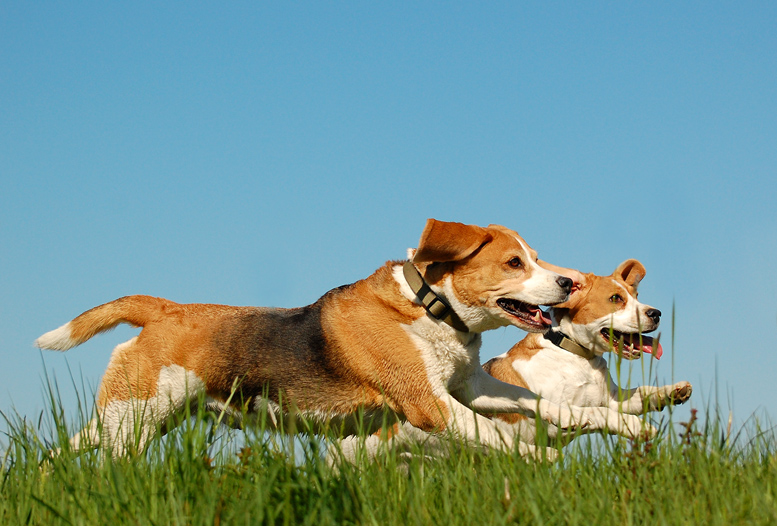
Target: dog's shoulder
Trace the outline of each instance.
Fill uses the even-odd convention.
[[[396,322],[409,324],[425,314],[422,306],[412,302],[401,293],[400,283],[396,278],[397,268],[401,269],[402,261],[388,261],[369,276],[354,283],[331,290],[318,301],[330,312],[338,318],[346,317],[355,322],[368,322],[372,323],[382,320],[395,324]]]
[[[528,387],[527,383],[522,376],[514,366],[515,358],[513,351],[517,345],[504,354],[491,359],[482,366],[485,371],[490,375],[503,382],[523,387]]]

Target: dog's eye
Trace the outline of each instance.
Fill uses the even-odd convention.
[[[621,303],[623,302],[623,298],[618,294],[613,294],[609,299],[610,302],[613,303]]]
[[[519,268],[522,266],[522,262],[520,258],[516,257],[515,257],[511,259],[506,263],[512,268]]]

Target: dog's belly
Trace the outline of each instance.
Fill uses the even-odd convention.
[[[260,427],[269,430],[282,430],[286,432],[303,432],[315,434],[332,434],[340,436],[359,434],[372,434],[384,427],[389,427],[398,421],[398,417],[387,408],[383,409],[358,410],[348,414],[329,411],[315,410],[285,411],[275,402],[266,398],[257,397],[247,407],[239,408],[212,398],[206,399],[206,409],[215,413],[220,422],[235,428],[246,426]]]

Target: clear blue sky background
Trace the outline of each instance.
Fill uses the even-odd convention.
[[[777,416],[777,301],[777,2],[530,3],[241,3],[54,3],[4,2],[0,7],[0,366],[0,409],[36,418],[44,406],[44,366],[59,382],[66,409],[75,409],[75,391],[68,371],[95,389],[113,347],[136,332],[124,327],[64,354],[35,350],[33,339],[94,306],[127,294],[144,293],[179,301],[291,307],[311,303],[330,288],[365,277],[387,259],[401,259],[416,244],[427,218],[513,227],[550,263],[607,274],[626,258],[639,258],[648,270],[639,299],[663,310],[666,354],[656,370],[660,381],[687,379],[696,386],[691,405],[703,409],[716,400],[740,422],[752,415]],[[514,328],[486,333],[482,359],[501,353],[524,335]],[[670,343],[673,304],[676,308],[674,347]]]

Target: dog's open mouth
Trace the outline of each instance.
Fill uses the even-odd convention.
[[[517,300],[505,298],[499,298],[496,302],[498,306],[513,317],[517,318],[525,324],[531,327],[543,330],[551,326],[552,322],[545,312],[537,306],[528,304]]]
[[[652,354],[656,359],[660,359],[663,352],[662,347],[657,338],[653,338],[644,334],[636,333],[625,333],[607,328],[600,330],[600,333],[606,342],[612,345],[614,349],[628,359],[639,357],[641,352]]]

